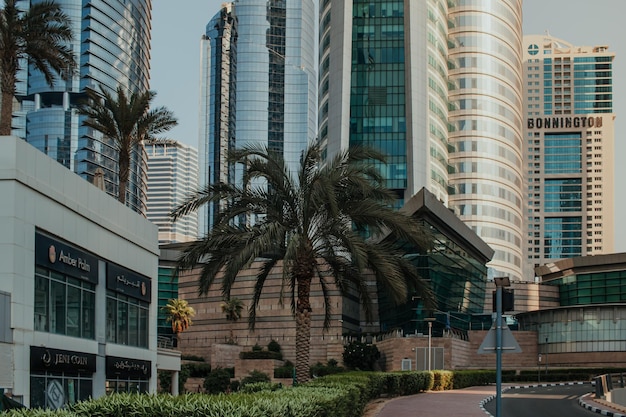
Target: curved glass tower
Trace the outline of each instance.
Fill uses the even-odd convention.
[[[490,264],[490,276],[508,276],[516,281],[523,278],[523,214],[522,95],[522,0],[454,0],[449,10],[450,32],[449,56],[451,61],[450,77],[451,89],[449,94],[451,110],[449,114],[452,128],[450,141],[455,150],[449,157],[453,168],[450,181],[456,191],[448,201],[459,217],[496,251]]]
[[[302,151],[316,136],[315,18],[316,2],[312,0],[289,2],[282,0],[240,0],[224,6],[208,25],[202,45],[202,81],[200,143],[201,185],[222,181],[236,183],[240,178],[240,173],[227,166],[223,158],[229,148],[261,143],[281,153],[294,172],[298,168]],[[211,226],[213,213],[217,207],[212,207],[201,217],[200,231],[205,233]]]
[[[75,39],[72,45],[78,63],[76,75],[69,81],[58,80],[52,88],[48,86],[42,74],[31,68],[22,72],[18,93],[22,102],[22,111],[18,113],[17,128],[14,132],[45,153],[92,183],[96,169],[101,168],[104,172],[106,193],[118,197],[117,152],[111,142],[98,133],[81,126],[83,118],[76,113],[76,107],[84,97],[84,91],[88,88],[100,92],[100,86],[114,94],[119,85],[131,92],[149,90],[149,80],[151,0],[96,0],[87,2],[80,0],[55,0],[71,20]],[[136,147],[131,156],[131,170],[125,203],[134,210],[145,215],[146,176],[145,172],[146,156],[142,147]]]

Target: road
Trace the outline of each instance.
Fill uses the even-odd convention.
[[[592,385],[588,384],[579,384],[575,385],[562,385],[511,389],[505,392],[502,396],[502,416],[511,417],[551,417],[556,416],[579,417],[588,417],[597,414],[580,406],[577,401],[580,396],[593,391]],[[484,405],[485,409],[494,416],[496,415],[496,403],[495,399]]]

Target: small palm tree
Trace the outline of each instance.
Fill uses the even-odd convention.
[[[226,314],[225,315],[227,320],[232,323],[230,327],[230,335],[228,343],[235,344],[234,337],[233,326],[242,316],[242,311],[244,307],[242,301],[237,298],[229,298],[224,300],[221,305],[222,312]]]
[[[0,135],[10,135],[13,105],[17,79],[17,74],[20,69],[20,61],[25,59],[44,75],[46,82],[52,87],[56,73],[64,78],[69,78],[76,66],[75,58],[70,45],[73,38],[69,17],[63,13],[60,7],[52,1],[47,1],[32,3],[28,11],[19,10],[16,5],[16,0],[5,0],[5,7],[0,12],[0,88],[1,92]]]
[[[143,141],[151,139],[177,125],[177,121],[172,112],[163,107],[150,110],[150,104],[156,95],[154,91],[134,92],[128,96],[122,86],[118,86],[116,98],[101,86],[101,95],[92,90],[85,90],[88,98],[86,103],[79,107],[79,113],[88,117],[83,121],[83,125],[100,132],[106,137],[112,140],[118,153],[118,177],[119,183],[118,200],[124,204],[126,200],[126,191],[130,170],[131,153],[139,146],[143,146]]]
[[[270,273],[279,261],[283,261],[283,284],[290,294],[296,325],[296,375],[299,383],[309,380],[311,313],[310,290],[314,279],[320,282],[324,298],[325,313],[324,328],[329,328],[331,320],[329,284],[333,283],[343,295],[354,289],[358,292],[367,317],[371,319],[371,298],[367,275],[370,270],[396,303],[406,303],[409,293],[421,295],[429,306],[433,305],[432,291],[420,277],[415,266],[395,242],[427,248],[431,240],[418,221],[392,208],[395,196],[383,186],[383,180],[374,162],[382,163],[384,159],[378,152],[363,148],[353,148],[339,154],[323,166],[320,145],[312,145],[303,153],[297,179],[291,175],[282,156],[266,147],[248,147],[231,152],[231,162],[244,164],[245,172],[242,186],[222,183],[210,185],[194,194],[172,214],[175,219],[212,202],[227,201],[216,217],[215,225],[205,237],[189,245],[178,260],[178,269],[188,269],[203,264],[199,282],[199,294],[206,294],[219,275],[222,285],[222,291],[227,299],[239,272],[250,267],[255,260],[261,262],[249,312],[249,325],[253,328],[262,290]],[[241,217],[258,218],[253,224],[243,224]]]
[[[181,299],[170,299],[163,309],[166,314],[166,321],[171,323],[172,330],[178,341],[178,335],[190,327],[192,323],[191,318],[195,316],[195,310],[189,305],[187,300]]]

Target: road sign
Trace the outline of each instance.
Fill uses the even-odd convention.
[[[510,330],[503,320],[502,331],[502,353],[519,353],[522,351],[518,343]],[[496,328],[494,324],[488,332],[480,346],[477,353],[480,354],[496,353]]]

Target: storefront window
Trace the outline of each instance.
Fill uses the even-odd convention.
[[[148,336],[148,311],[149,307],[148,303],[110,291],[107,291],[107,342],[140,347],[148,347],[147,334]]]
[[[35,279],[35,311],[34,326],[35,330],[89,339],[95,339],[95,319],[94,315],[95,309],[95,284],[83,281],[43,268],[37,267]]]
[[[148,392],[148,380],[118,379],[114,379],[112,380],[106,380],[106,391],[107,395],[114,393],[143,393]]]
[[[31,380],[30,382],[31,390],[30,394],[31,398],[30,404],[32,409],[37,407],[44,408],[57,409],[68,404],[73,404],[79,401],[87,400],[92,396],[93,390],[93,383],[91,375],[59,373],[60,374],[42,372],[42,373],[31,374]]]

